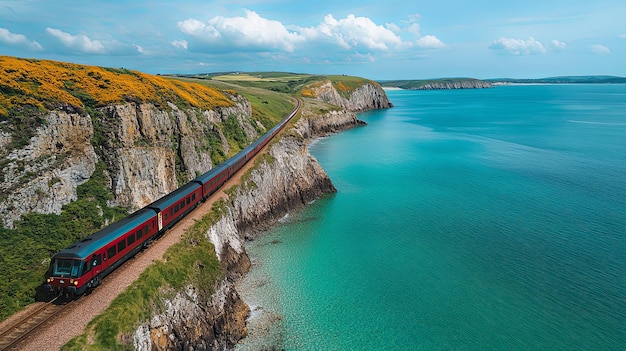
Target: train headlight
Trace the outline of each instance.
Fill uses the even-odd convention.
[[[78,280],[76,280],[72,283],[76,286],[78,285]]]
[[[49,283],[50,282],[54,281],[54,277],[50,277],[49,279]]]
[[[50,283],[52,280],[52,278],[47,278],[47,283]]]
[[[74,283],[74,279],[70,279],[70,284],[73,284]]]

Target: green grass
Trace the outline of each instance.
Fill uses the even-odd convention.
[[[216,281],[225,275],[215,254],[213,246],[205,235],[208,228],[222,217],[225,212],[225,205],[222,199],[214,204],[211,212],[194,224],[182,238],[180,242],[172,246],[166,251],[163,261],[157,261],[146,269],[135,282],[113,300],[111,304],[105,311],[89,322],[83,334],[74,338],[64,346],[61,350],[121,350],[132,349],[132,334],[139,324],[164,310],[163,300],[174,296],[176,291],[189,284],[200,290],[199,296],[210,299]]]
[[[195,82],[215,88],[223,90],[234,90],[250,101],[253,119],[261,122],[266,129],[270,129],[291,112],[295,106],[295,101],[292,95],[287,93],[270,90],[253,86],[241,85],[242,81],[224,81],[209,79],[187,78],[175,78],[183,80]],[[265,131],[257,127],[257,130],[261,136]]]

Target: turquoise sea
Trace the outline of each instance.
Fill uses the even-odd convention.
[[[247,247],[255,264],[249,278],[254,282],[255,310],[278,314],[270,333],[274,343],[287,350],[626,350],[626,85],[522,85],[480,90],[416,91],[387,91],[395,108],[359,114],[368,125],[319,140],[309,148],[336,185],[339,193],[323,197],[301,212],[288,215],[279,226]]]

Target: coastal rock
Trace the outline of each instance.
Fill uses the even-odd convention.
[[[478,89],[491,88],[492,84],[488,82],[475,79],[473,80],[466,80],[449,82],[447,81],[434,82],[428,83],[414,89],[418,90],[434,90],[457,89]]]
[[[355,112],[351,112],[343,109],[330,111],[320,116],[310,112],[305,109],[302,113],[303,118],[299,119],[294,128],[299,135],[306,139],[310,139],[335,133],[357,126],[367,124],[363,121],[358,119]]]
[[[349,92],[347,97],[339,92],[335,88],[330,80],[310,86],[311,94],[321,101],[341,107],[349,111],[355,112],[359,112],[377,109],[388,108],[393,106],[389,101],[382,87],[378,84],[374,82],[369,82],[357,88],[353,91]]]
[[[153,316],[149,323],[142,324],[132,335],[134,349],[143,351],[162,350],[227,350],[232,348],[247,332],[245,321],[250,309],[240,298],[232,283],[226,280],[218,281],[213,293],[209,296],[199,293],[195,287],[189,285],[184,292],[175,292],[175,297],[162,300],[163,312]]]

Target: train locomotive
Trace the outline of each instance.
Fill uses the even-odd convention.
[[[250,145],[229,159],[181,187],[126,217],[63,249],[52,257],[49,268],[45,276],[44,289],[54,294],[81,295],[100,284],[103,278],[156,239],[216,191],[238,171],[268,143],[299,111],[301,103],[298,98],[296,107],[287,117]]]

